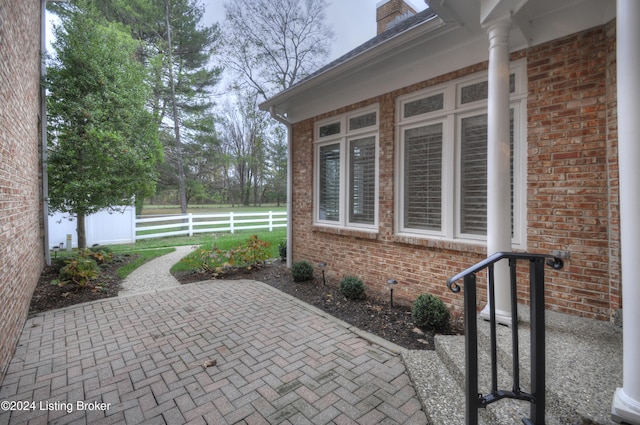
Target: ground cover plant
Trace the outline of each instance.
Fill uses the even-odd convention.
[[[175,250],[174,248],[157,249],[111,253],[107,254],[102,250],[95,250],[90,254],[86,253],[78,255],[78,251],[68,252],[63,251],[52,253],[51,266],[46,266],[43,270],[32,297],[29,312],[30,316],[45,311],[69,306],[81,303],[117,296],[122,280],[138,266],[151,259],[166,254]],[[70,279],[72,275],[77,277],[77,270],[72,272],[62,272],[63,269],[71,264],[75,264],[84,257],[94,261],[97,274],[81,284]],[[88,258],[89,254],[99,259],[105,255],[109,258],[103,261]],[[79,263],[85,263],[82,259]]]

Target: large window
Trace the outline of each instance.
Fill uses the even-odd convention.
[[[397,104],[398,141],[397,172],[396,225],[398,234],[402,234],[451,240],[486,241],[487,218],[487,73],[458,80],[399,98]],[[525,145],[526,123],[524,116],[526,105],[526,86],[524,64],[520,62],[512,65],[510,83],[510,162],[512,234],[514,245],[525,244],[525,187],[526,149]]]
[[[315,127],[315,162],[314,213],[314,222],[317,224],[344,227],[350,227],[375,230],[377,225],[378,161],[378,112],[377,107],[357,111],[320,122]]]

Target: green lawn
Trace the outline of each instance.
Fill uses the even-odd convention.
[[[128,264],[124,266],[119,268],[117,271],[118,276],[123,279],[126,277],[143,264],[153,259],[158,257],[169,253],[175,251],[175,248],[171,247],[169,248],[147,249],[134,251],[130,251],[129,254],[136,254],[140,255],[135,261]]]
[[[187,245],[209,248],[215,246],[223,250],[228,250],[239,246],[246,243],[252,235],[257,235],[259,239],[270,243],[270,257],[275,258],[279,257],[279,253],[278,249],[280,242],[286,240],[286,229],[282,228],[278,228],[271,232],[265,231],[247,231],[237,232],[233,234],[228,233],[210,234],[197,234],[191,237],[185,236],[179,236],[141,240],[133,244],[111,245],[108,247],[115,253],[132,253],[141,254],[147,251],[159,251],[164,248],[168,248]],[[190,269],[185,263],[178,263],[172,269],[172,271],[189,271]],[[127,274],[144,262],[137,264]]]
[[[107,245],[108,249],[115,254],[137,254],[141,257],[136,261],[119,269],[118,273],[122,279],[128,275],[139,266],[152,259],[170,252],[174,251],[173,247],[187,245],[208,248],[215,246],[223,250],[227,250],[237,247],[246,243],[252,235],[257,235],[259,239],[270,243],[270,258],[279,257],[279,244],[286,239],[286,228],[276,228],[271,232],[262,229],[246,230],[239,230],[234,233],[198,233],[191,236],[175,236],[140,240],[133,244]],[[234,208],[230,206],[203,206],[189,207],[189,212],[200,213],[251,212],[255,213],[273,211],[287,211],[284,206],[277,209],[274,205],[258,207]],[[179,208],[175,206],[152,206],[143,208],[143,215],[180,213]],[[51,251],[51,258],[67,258],[76,254],[77,250],[69,252],[61,250],[56,252]],[[180,271],[186,271],[190,270],[186,264],[179,263],[171,270]]]

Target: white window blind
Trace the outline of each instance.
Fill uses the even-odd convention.
[[[461,196],[460,227],[462,233],[486,235],[487,185],[487,114],[464,118],[461,121]]]
[[[443,132],[442,123],[438,123],[421,127],[405,130],[404,139],[404,182],[404,227],[428,230],[440,230],[442,222],[442,152]]]
[[[487,114],[482,114],[461,119],[461,157],[460,202],[461,206],[460,213],[460,233],[483,235],[487,234]],[[513,190],[514,186],[513,169],[513,133],[514,127],[513,110],[510,112],[510,159],[511,215],[513,224]]]
[[[370,224],[374,224],[376,170],[375,163],[375,137],[372,136],[364,138],[350,141],[350,165],[349,169],[350,175],[350,212],[349,221],[355,223]]]
[[[320,147],[319,170],[319,216],[320,220],[339,221],[340,182],[340,143]]]

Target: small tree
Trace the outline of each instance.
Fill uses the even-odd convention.
[[[56,55],[47,71],[48,147],[49,208],[53,211],[59,211],[77,215],[78,247],[86,248],[85,216],[103,209],[131,203],[134,197],[150,196],[155,189],[156,167],[162,156],[156,123],[145,105],[150,98],[150,91],[145,83],[146,73],[143,65],[136,60],[137,44],[120,24],[107,24],[90,8],[80,2],[71,9],[71,13],[62,17],[62,25],[54,28],[56,41],[53,45]]]

